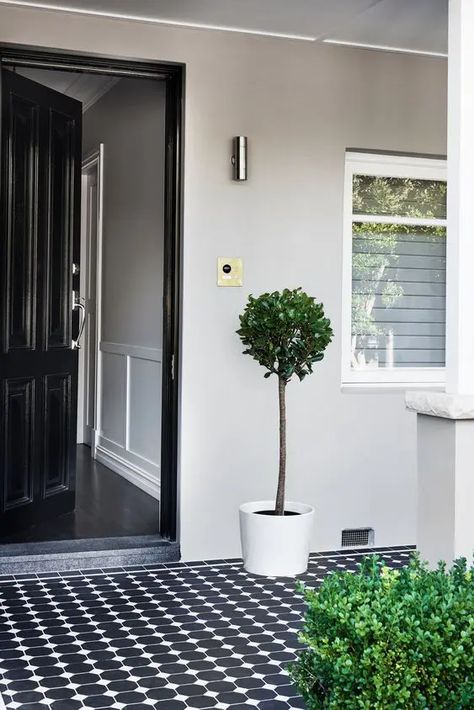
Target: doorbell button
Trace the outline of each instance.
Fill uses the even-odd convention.
[[[218,257],[217,262],[217,286],[243,286],[243,262],[241,258],[235,257]]]

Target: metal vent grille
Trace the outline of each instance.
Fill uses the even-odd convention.
[[[342,531],[341,542],[341,547],[355,547],[372,546],[374,543],[374,530],[371,528],[361,528],[357,529],[346,529]]]

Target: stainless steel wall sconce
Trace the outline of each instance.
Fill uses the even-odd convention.
[[[233,152],[231,160],[232,166],[232,179],[235,181],[243,181],[247,180],[247,136],[235,136],[232,140],[232,144]]]

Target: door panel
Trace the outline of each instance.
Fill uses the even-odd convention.
[[[72,335],[76,324],[72,311],[72,290],[79,288],[78,277],[72,275],[72,261],[79,261],[80,211],[81,131],[82,108],[80,103],[3,68],[2,73],[0,205],[1,209],[0,268],[0,310],[2,338],[0,356],[0,537],[73,509],[75,498],[75,439],[77,396],[77,351],[72,349]]]
[[[48,276],[47,301],[48,322],[47,331],[47,348],[70,348],[71,340],[70,330],[72,264],[71,250],[74,226],[70,214],[70,201],[72,196],[73,180],[71,157],[72,142],[74,134],[74,124],[69,117],[52,110],[48,116],[49,122],[48,199],[50,219],[46,246],[47,250],[47,272]]]
[[[11,124],[9,130],[13,137],[10,146],[10,150],[5,157],[8,180],[6,188],[7,212],[9,216],[6,233],[6,282],[8,310],[3,315],[2,321],[6,327],[5,350],[24,348],[30,349],[34,347],[36,298],[35,290],[36,276],[36,232],[35,215],[37,208],[37,192],[36,177],[38,166],[38,115],[37,106],[11,94],[9,112]]]
[[[68,453],[68,444],[70,439],[72,414],[71,409],[71,375],[47,375],[44,380],[45,404],[44,469],[44,497],[54,495],[60,491],[69,489],[70,481],[70,475]]]
[[[11,464],[6,469],[4,483],[4,503],[2,512],[33,503],[34,432],[35,412],[35,379],[15,378],[5,381],[4,386],[5,394],[3,404],[5,411],[5,421],[2,444],[6,453],[6,457]]]

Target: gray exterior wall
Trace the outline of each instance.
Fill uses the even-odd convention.
[[[300,285],[324,302],[337,334],[315,376],[288,387],[288,496],[314,505],[317,510],[312,549],[331,549],[338,545],[342,528],[373,526],[378,545],[413,543],[416,537],[416,431],[414,415],[405,412],[404,393],[341,392],[341,295],[344,155],[347,147],[438,154],[446,154],[446,60],[222,33],[180,29],[8,7],[0,7],[0,40],[82,51],[186,63],[186,95],[181,412],[180,453],[180,521],[182,552],[186,559],[235,556],[239,554],[238,505],[247,500],[267,499],[275,493],[277,464],[277,398],[275,381],[263,379],[263,370],[243,355],[235,330],[248,293]],[[230,181],[230,140],[239,133],[249,137],[249,181],[243,185]],[[216,288],[216,256],[241,256],[244,260],[244,288]]]

